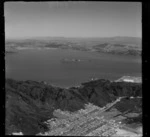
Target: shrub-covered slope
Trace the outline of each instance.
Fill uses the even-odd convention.
[[[38,82],[32,81],[17,81],[10,79],[6,79],[5,91],[6,91],[6,134],[10,134],[13,132],[22,132],[27,135],[33,135],[43,131],[46,131],[47,129],[46,125],[43,124],[44,121],[53,117],[52,113],[53,113],[54,109],[59,109],[71,111],[76,111],[84,107],[84,104],[90,102],[96,105],[101,107],[121,96],[134,96],[134,97],[142,95],[142,89],[141,84],[132,83],[118,82],[118,83],[107,81],[109,80],[102,80],[104,79],[89,82],[83,83],[81,87],[77,88],[73,87],[68,89],[58,88],[60,87],[55,87]]]

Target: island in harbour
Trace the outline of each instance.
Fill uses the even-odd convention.
[[[70,59],[69,58],[65,58],[60,61],[63,63],[69,63],[73,62],[74,63],[83,61],[84,60],[74,58]]]

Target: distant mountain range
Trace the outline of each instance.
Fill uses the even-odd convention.
[[[14,50],[30,48],[54,48],[69,49],[85,51],[89,51],[104,52],[115,54],[137,55],[141,55],[142,45],[142,39],[137,37],[119,37],[101,38],[73,38],[55,37],[34,37],[36,38],[17,39],[6,39],[6,51],[10,51]]]

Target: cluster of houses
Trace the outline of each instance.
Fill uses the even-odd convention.
[[[85,104],[85,109],[72,113],[67,112],[59,110],[56,110],[55,113],[60,113],[60,115],[65,115],[66,112],[67,117],[65,118],[60,118],[62,117],[58,115],[57,114],[58,118],[53,118],[47,121],[46,123],[48,124],[49,130],[48,132],[44,133],[44,135],[59,136],[90,136],[103,135],[108,136],[112,135],[116,133],[115,129],[120,126],[119,125],[119,124],[113,120],[107,120],[102,116],[100,116],[100,114],[102,110],[102,108],[100,108],[90,103],[86,105]],[[37,135],[41,135],[43,134],[39,134]]]

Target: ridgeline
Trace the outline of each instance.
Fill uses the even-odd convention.
[[[13,132],[23,132],[24,135],[34,135],[40,132],[44,132],[48,130],[47,126],[43,122],[49,119],[54,117],[52,112],[56,109],[67,110],[73,112],[85,107],[84,104],[88,103],[92,103],[97,106],[102,107],[111,102],[115,100],[119,97],[126,96],[127,98],[123,100],[123,101],[116,105],[116,109],[122,112],[124,112],[129,110],[134,112],[141,111],[142,107],[142,99],[140,98],[131,101],[128,97],[142,97],[142,84],[140,83],[115,82],[111,82],[108,80],[101,79],[84,83],[79,87],[72,87],[68,89],[56,87],[40,82],[31,81],[18,81],[11,79],[6,79],[5,85],[6,97],[6,122],[5,129],[6,134],[10,134]]]

